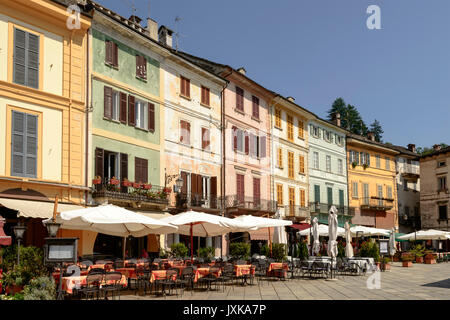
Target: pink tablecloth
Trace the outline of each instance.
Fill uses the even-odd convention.
[[[69,294],[73,294],[73,289],[77,288],[81,288],[82,286],[86,285],[87,281],[87,276],[82,276],[74,277],[76,276],[72,276],[70,277],[63,277],[62,286],[62,290],[65,291]],[[120,284],[124,287],[128,286],[127,285],[127,279],[122,274],[122,278],[120,282]],[[107,284],[111,284],[111,282],[105,283],[104,281],[101,285]]]

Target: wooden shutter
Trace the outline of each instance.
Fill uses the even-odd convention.
[[[278,166],[279,168],[283,168],[283,158],[282,149],[280,148],[278,148]]]
[[[39,47],[40,37],[34,34],[28,33],[28,37],[27,60],[27,86],[38,89],[39,87]]]
[[[232,139],[233,150],[236,151],[237,149],[237,129],[238,131],[237,127],[233,126],[232,129],[232,137],[233,141]]]
[[[141,159],[141,178],[143,183],[148,183],[148,160],[146,159]]]
[[[183,194],[187,194],[188,182],[188,180],[187,173],[182,171],[181,174],[181,178],[183,181],[184,182],[182,187],[181,189],[181,193]]]
[[[190,96],[190,80],[181,76],[180,75],[181,87],[181,95],[182,95],[189,98]]]
[[[201,100],[202,104],[209,106],[210,104],[210,89],[202,86],[201,89]]]
[[[340,207],[343,207],[344,205],[344,192],[343,190],[339,190],[339,203]]]
[[[185,82],[183,77],[181,75],[180,78],[180,91],[181,95],[185,95]]]
[[[249,138],[249,154],[252,156],[256,156],[256,145],[255,136],[251,133],[248,134]]]
[[[149,103],[148,106],[149,110],[148,112],[149,120],[148,118],[149,131],[154,132],[155,130],[155,105],[151,103]]]
[[[199,175],[197,175],[197,194],[202,195],[203,189],[203,176]]]
[[[258,178],[253,178],[253,196],[255,200],[259,200],[260,198],[260,179]]]
[[[244,111],[244,105],[243,101],[244,95],[244,90],[238,87],[236,87],[236,108],[242,111]]]
[[[135,182],[142,182],[141,159],[136,157],[135,158],[135,179],[134,177]]]
[[[288,152],[288,174],[289,178],[294,178],[294,154],[292,152]]]
[[[95,153],[95,176],[100,176],[98,177],[104,178],[104,150],[100,148],[96,148]]]
[[[105,43],[105,62],[111,64],[113,64],[112,49],[112,42],[108,40],[106,40]]]
[[[135,126],[136,122],[135,115],[135,97],[131,95],[129,95],[128,98],[128,124],[131,126]]]
[[[197,194],[197,182],[198,184],[197,174],[191,174],[191,194],[193,195]]]
[[[305,161],[303,160],[305,160],[304,156],[300,155],[299,158],[300,173],[305,173],[304,163]]]
[[[112,42],[112,51],[113,65],[116,67],[118,67],[118,45],[114,42]]]
[[[283,205],[283,186],[281,184],[277,184],[277,201],[279,206]]]
[[[128,179],[128,155],[126,154],[120,153],[120,177],[123,181],[123,179]]]
[[[298,120],[298,134],[299,138],[304,138],[304,124],[302,120]]]
[[[300,189],[300,206],[302,207],[306,207],[305,200],[305,191],[304,189]]]
[[[319,185],[315,185],[314,187],[315,193],[315,201],[316,203],[320,203],[320,187]]]
[[[186,122],[182,120],[180,122],[180,142],[185,143],[187,142],[185,142],[186,138],[185,136],[186,128]]]
[[[238,174],[236,175],[237,187],[237,198],[240,202],[244,201],[245,192],[244,188],[245,188],[244,180],[245,182],[244,175]]]
[[[20,112],[13,111],[12,114],[12,164],[11,171],[12,175],[16,176],[23,176],[25,173],[25,142],[26,138],[25,129],[25,114]]]
[[[259,119],[259,98],[258,98],[254,96],[252,98],[252,114],[255,118]]]
[[[186,134],[186,143],[189,144],[190,144],[190,123],[188,122],[186,122],[186,132],[185,130]]]
[[[26,153],[25,164],[26,172],[26,176],[31,177],[37,177],[37,137],[38,129],[37,116],[27,114],[26,117],[26,150],[25,148]]]
[[[126,124],[127,122],[127,94],[120,92],[120,119],[119,117],[120,122]]]
[[[244,135],[245,145],[245,154],[247,154],[248,156],[249,152],[249,135],[246,131]]]
[[[26,85],[26,41],[27,33],[24,31],[15,28],[14,37],[14,82],[22,85]]]
[[[143,58],[139,55],[136,55],[136,77],[137,77],[141,78],[142,76],[142,63],[141,58]]]
[[[332,188],[328,187],[327,190],[327,196],[328,204],[331,205],[333,204],[333,197]]]
[[[112,88],[110,87],[105,86],[104,89],[104,117],[108,119],[111,119],[112,115]]]
[[[266,156],[266,147],[267,149],[266,142],[267,144],[266,140],[266,136],[261,136],[260,139],[260,156],[261,158],[265,158]]]
[[[210,133],[209,129],[203,128],[202,129],[202,149],[205,150],[209,150],[210,144]]]
[[[218,202],[217,195],[217,177],[211,177],[210,180],[210,202],[211,208],[217,208],[217,200]]]

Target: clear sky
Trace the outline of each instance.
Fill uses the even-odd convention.
[[[378,118],[384,129],[383,141],[399,145],[414,143],[418,146],[431,146],[436,143],[450,143],[450,0],[226,0],[96,0],[127,18],[132,14],[132,2],[136,9],[136,14],[144,19],[149,16],[160,24],[178,31],[174,20],[178,15],[182,19],[178,24],[180,50],[238,68],[243,66],[247,71],[247,75],[269,89],[286,96],[293,96],[298,104],[323,117],[336,97],[343,97],[346,102],[356,106],[367,124]],[[370,15],[366,11],[369,5],[378,5],[381,10],[381,30],[369,30],[365,24]]]

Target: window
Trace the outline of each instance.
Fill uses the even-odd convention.
[[[287,115],[287,138],[289,141],[293,141],[294,137],[293,124],[293,117],[289,115]]]
[[[278,166],[279,168],[283,168],[283,156],[282,149],[280,148],[278,148]]]
[[[37,178],[37,163],[38,129],[38,116],[16,111],[12,111],[11,159],[11,175],[14,176]]]
[[[365,164],[366,162],[366,154],[364,153],[360,153],[361,164]]]
[[[148,181],[148,160],[135,157],[135,182],[142,183],[147,183]]]
[[[344,138],[342,136],[336,135],[336,144],[340,146],[343,146],[344,144]]]
[[[446,166],[446,161],[438,161],[438,167],[442,167]]]
[[[305,191],[304,189],[300,189],[300,206],[302,207],[306,207],[306,202]]]
[[[438,191],[443,191],[447,189],[446,178],[447,177],[438,177]]]
[[[316,203],[320,203],[320,185],[314,185],[314,198]]]
[[[332,142],[332,136],[330,131],[324,130],[324,140],[328,142]]]
[[[391,186],[387,186],[387,198],[389,199],[393,199],[392,188]]]
[[[403,179],[403,181],[404,191],[408,191],[408,183],[406,179]]]
[[[379,206],[383,206],[383,199],[382,201],[383,195],[383,189],[381,185],[378,185],[377,187],[378,191],[378,195],[379,201],[378,199]]]
[[[298,136],[300,139],[304,139],[304,122],[302,120],[298,120]]]
[[[391,158],[387,157],[385,159],[386,164],[385,167],[386,170],[390,170],[390,159]]]
[[[275,109],[275,127],[280,128],[281,128],[281,110],[279,109]]]
[[[305,157],[302,155],[300,155],[299,158],[299,172],[302,174],[306,173],[305,172]]]
[[[294,209],[295,203],[295,188],[291,187],[288,188],[289,192],[289,215],[291,216],[295,215]]]
[[[370,166],[370,155],[369,153],[365,153],[361,152],[360,155],[360,164],[362,165],[366,164],[364,165]]]
[[[259,119],[259,98],[252,96],[252,116],[257,119]]]
[[[338,159],[338,173],[342,175],[343,175],[343,161],[342,159]]]
[[[210,106],[210,89],[203,86],[201,88],[201,103],[207,106]]]
[[[352,197],[354,198],[358,198],[358,182],[353,182],[352,185]]]
[[[148,112],[148,106],[146,102],[136,99],[135,100],[135,126],[142,129],[147,130],[148,128],[148,121],[149,117]]]
[[[381,168],[381,162],[380,155],[376,155],[376,166],[377,168]]]
[[[311,126],[312,130],[311,129],[312,133],[311,131],[312,136],[316,138],[320,138],[320,130],[319,128],[315,126]]]
[[[119,119],[120,106],[119,105],[119,92],[115,91],[113,91],[112,94],[112,113],[111,117],[113,121],[114,120],[118,121]]]
[[[37,89],[39,89],[39,72],[40,36],[15,28],[14,29],[14,43],[13,66],[13,81],[18,84]]]
[[[283,186],[281,184],[277,184],[277,201],[279,206],[283,205]]]
[[[442,205],[440,206],[439,207],[439,220],[447,220],[448,218],[448,216],[447,205]]]
[[[313,155],[313,163],[314,169],[319,169],[319,156],[318,152],[314,152]]]
[[[349,163],[353,164],[351,163],[355,162],[355,158],[356,156],[355,151],[351,150],[349,152]]]
[[[249,155],[249,141],[250,137],[249,137],[248,133],[243,130],[236,128],[238,127],[233,127],[233,147],[235,151],[244,152]]]
[[[326,157],[326,170],[327,172],[331,172],[331,157],[332,156],[328,155]]]
[[[190,98],[190,80],[182,76],[180,76],[181,88],[180,92],[181,96],[188,98]]]
[[[106,40],[105,44],[106,46],[105,50],[106,52],[105,59],[105,63],[113,67],[118,68],[118,47],[116,43],[110,40]]]
[[[369,184],[365,183],[363,185],[363,203],[366,205],[370,204],[369,203]]]
[[[241,110],[239,111],[244,111],[244,90],[238,87],[236,87],[236,109]]]
[[[288,152],[288,177],[293,179],[295,177],[294,172],[294,153],[292,152]]]
[[[145,57],[144,56],[136,55],[136,77],[140,79],[146,80],[147,78],[147,61]]]
[[[205,150],[210,150],[210,130],[206,128],[201,128],[202,134],[201,140],[202,142],[202,149]]]
[[[180,122],[180,142],[186,145],[190,145],[190,123],[186,121],[182,120]]]
[[[245,176],[241,174],[237,174],[236,176],[237,186],[237,199],[240,203],[244,202],[245,192]]]

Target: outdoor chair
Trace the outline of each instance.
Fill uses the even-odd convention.
[[[80,292],[82,296],[84,295],[88,300],[91,296],[93,299],[96,295],[98,300],[99,299],[100,293],[100,285],[103,279],[104,275],[103,273],[94,273],[92,274],[88,274],[87,278],[86,279],[86,285],[79,290],[79,294]]]
[[[320,276],[324,276],[327,278],[328,278],[329,272],[329,265],[326,263],[322,261],[314,261],[313,265],[312,266],[312,272],[315,276],[320,275]]]
[[[106,273],[105,269],[99,268],[94,268],[90,270],[89,269],[88,275],[93,274],[100,274],[104,275]]]
[[[202,278],[201,278],[198,280],[200,284],[206,284],[206,288],[207,290],[211,289],[211,287],[213,283],[217,286],[218,278],[213,274],[220,271],[220,268],[216,267],[210,267],[209,270],[209,274]]]
[[[121,286],[120,282],[122,278],[122,274],[119,272],[109,272],[105,274],[104,279],[105,284],[104,284],[100,290],[104,293],[104,296],[106,300],[108,292],[111,292],[111,296],[114,301],[114,297],[118,295],[120,301],[120,296]]]
[[[128,285],[131,290],[134,288],[136,294],[139,289],[139,278],[144,272],[144,267],[140,266],[138,267],[135,265],[134,265],[136,276],[135,278],[131,278],[127,280],[129,281]],[[129,265],[128,268],[133,268],[133,267]]]
[[[176,281],[176,279],[178,275],[178,270],[176,269],[170,269],[166,271],[166,279],[161,281],[163,295],[166,295],[166,288],[169,288],[169,294],[170,296],[172,292],[172,288],[175,288],[176,295],[178,296],[177,288],[178,284]]]
[[[194,271],[193,267],[186,267],[182,269],[181,274],[179,278],[177,278],[176,283],[180,285],[181,293],[182,296],[184,292],[184,288],[189,287],[191,288],[191,294],[193,294],[194,284]]]
[[[234,267],[233,265],[229,263],[226,263],[224,264],[222,273],[221,280],[223,287],[223,291],[225,291],[225,284],[231,282],[232,285],[234,282],[237,278],[234,271]],[[234,291],[234,286],[233,289]]]
[[[150,288],[150,281],[151,275],[151,271],[152,270],[143,268],[141,271],[137,271],[137,288],[139,292],[142,288],[145,296],[147,293],[147,289]]]

